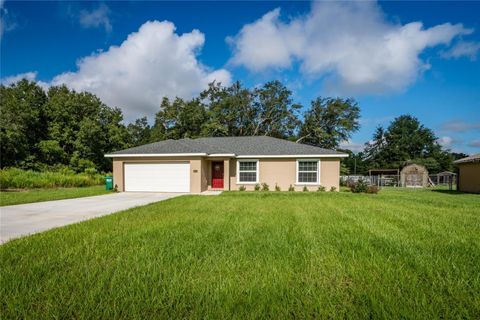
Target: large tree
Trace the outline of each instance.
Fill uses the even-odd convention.
[[[38,151],[37,144],[46,137],[47,126],[43,107],[47,99],[46,95],[42,88],[35,83],[26,80],[22,80],[17,83],[9,87],[0,85],[0,167],[11,166],[27,165],[26,162],[34,162]]]
[[[429,171],[434,172],[451,169],[452,156],[446,151],[442,150],[441,146],[437,143],[437,138],[431,129],[425,127],[420,123],[418,119],[410,115],[402,115],[393,120],[386,130],[379,126],[375,132],[372,141],[365,145],[365,151],[367,160],[372,168],[391,167],[401,167],[405,162],[410,161],[425,165]]]
[[[300,128],[298,143],[299,142],[311,144],[330,149],[337,148],[342,141],[347,141],[351,136],[355,132],[359,129],[359,122],[360,110],[358,104],[354,99],[330,98],[322,98],[320,97],[312,101],[310,109],[305,112],[304,116],[304,120]]]

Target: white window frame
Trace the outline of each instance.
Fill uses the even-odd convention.
[[[236,175],[237,173],[237,185],[251,185],[258,184],[259,182],[259,160],[257,159],[247,159],[243,160],[237,160]],[[250,182],[241,182],[240,179],[240,163],[243,162],[256,162],[256,181],[254,182],[248,181]],[[245,172],[254,172],[252,171],[242,171]]]
[[[307,158],[305,159],[297,159],[296,162],[296,185],[320,185],[320,167],[321,163],[320,159],[313,159]],[[317,162],[317,182],[299,182],[299,163],[304,161],[307,162]]]

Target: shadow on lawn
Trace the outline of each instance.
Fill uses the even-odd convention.
[[[470,194],[468,193],[467,193],[455,190],[438,189],[433,189],[430,191],[435,192],[447,194],[454,195],[459,195]]]

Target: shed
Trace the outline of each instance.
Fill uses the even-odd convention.
[[[458,165],[457,186],[458,191],[474,193],[480,193],[480,153],[471,156],[454,161],[454,164]]]
[[[424,166],[412,163],[405,166],[400,172],[400,178],[401,186],[408,187],[427,187],[429,182],[428,170]]]

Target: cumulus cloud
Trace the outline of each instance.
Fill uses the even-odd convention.
[[[48,83],[41,81],[37,80],[37,72],[27,72],[25,73],[21,73],[16,75],[4,77],[5,78],[0,79],[0,83],[5,86],[9,86],[23,79],[25,79],[29,81],[36,81],[38,85],[45,89],[48,89],[49,85]]]
[[[244,26],[236,36],[226,39],[233,45],[233,56],[230,61],[235,65],[242,65],[254,72],[262,71],[273,68],[288,68],[298,60],[302,74],[315,78],[327,76],[327,81],[333,88],[352,93],[381,93],[402,90],[415,81],[422,72],[431,67],[418,56],[426,49],[442,45],[449,45],[453,38],[470,33],[474,30],[464,28],[463,25],[446,23],[429,28],[424,28],[421,22],[412,22],[404,25],[393,23],[387,20],[378,4],[374,2],[359,1],[343,2],[313,2],[309,13],[285,22],[280,19],[280,8],[267,13],[257,21]]]
[[[106,32],[112,32],[112,25],[110,21],[110,10],[107,5],[101,4],[99,7],[91,11],[85,10],[81,10],[80,13],[79,20],[81,25],[86,28],[90,28],[94,27],[95,28],[103,26]]]
[[[441,125],[441,130],[445,132],[464,132],[466,131],[480,129],[480,123],[470,123],[460,120],[452,120],[447,122],[446,122]]]
[[[480,43],[471,41],[460,41],[455,45],[448,50],[443,52],[441,55],[445,58],[450,58],[457,59],[462,57],[466,57],[473,61],[475,61],[477,57],[478,53],[480,49]]]
[[[53,85],[65,84],[78,91],[85,90],[96,94],[108,105],[121,107],[125,113],[127,119],[133,119],[143,115],[151,115],[157,110],[163,96],[190,98],[207,86],[208,82],[215,80],[227,84],[231,81],[229,72],[223,69],[217,70],[210,70],[199,62],[196,55],[204,43],[204,35],[197,30],[180,35],[175,33],[175,26],[169,22],[150,21],[142,25],[138,31],[129,35],[127,39],[119,46],[112,46],[106,51],[83,58],[78,61],[78,70],[74,72],[69,72],[58,75],[52,81]]]
[[[86,91],[96,94],[108,105],[120,107],[129,121],[145,115],[151,115],[157,112],[163,96],[171,97],[191,98],[207,87],[209,82],[216,81],[226,85],[231,83],[231,74],[224,69],[212,70],[200,63],[196,57],[205,40],[203,34],[197,30],[179,35],[175,33],[175,26],[169,22],[150,21],[142,25],[138,31],[133,33],[119,46],[111,46],[107,51],[93,54],[77,61],[77,70],[73,72],[65,72],[54,77],[47,85],[60,85],[64,84],[77,91]],[[2,81],[11,83],[22,78],[34,80],[36,76],[35,71],[3,79]]]

